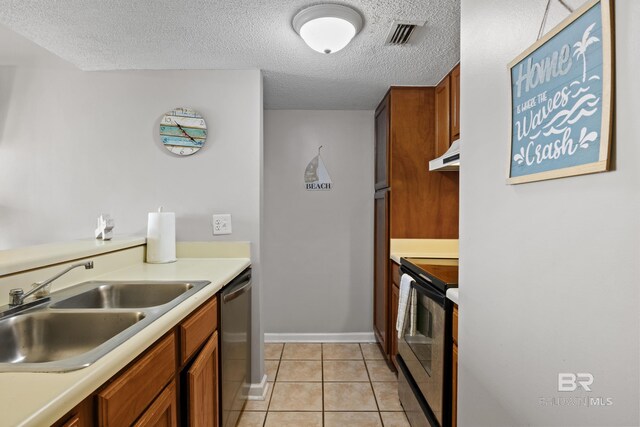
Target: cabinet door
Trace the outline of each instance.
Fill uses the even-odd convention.
[[[450,77],[448,74],[435,89],[435,113],[436,117],[435,122],[435,138],[436,142],[435,147],[435,158],[442,156],[446,152],[449,147],[451,142],[450,131]]]
[[[134,425],[136,427],[177,427],[177,396],[175,382],[171,382],[159,396],[155,400],[147,410],[143,413],[141,417]]]
[[[387,323],[389,318],[388,307],[388,276],[389,254],[389,190],[382,190],[375,193],[375,224],[374,247],[375,254],[374,263],[374,331],[379,342],[385,354],[389,353],[387,333],[388,333]]]
[[[451,120],[451,140],[452,142],[459,138],[460,128],[460,65],[458,64],[451,72]]]
[[[390,119],[389,96],[387,95],[380,104],[377,109],[375,115],[375,190],[388,187],[389,157],[389,141]]]
[[[216,331],[207,342],[201,351],[195,358],[191,366],[187,372],[187,406],[188,425],[192,427],[215,427],[219,426],[218,388],[218,380],[219,376],[218,371],[219,356],[218,349],[218,334]]]

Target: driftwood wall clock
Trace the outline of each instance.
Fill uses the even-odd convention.
[[[167,112],[162,118],[160,122],[160,139],[166,149],[177,155],[183,156],[187,156],[195,153],[203,147],[207,137],[207,126],[205,120],[197,111],[187,108],[180,107]]]

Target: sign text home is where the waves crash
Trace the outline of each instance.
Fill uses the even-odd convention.
[[[609,0],[592,0],[577,11],[537,42],[510,64],[512,103],[512,131],[508,183],[513,184],[578,175],[608,170],[612,111],[612,65],[611,20]]]

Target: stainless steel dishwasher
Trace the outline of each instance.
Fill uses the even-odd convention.
[[[235,427],[247,399],[249,383],[251,344],[250,336],[251,320],[251,269],[248,268],[225,287],[221,294],[221,391],[222,427]]]

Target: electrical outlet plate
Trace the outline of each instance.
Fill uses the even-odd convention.
[[[213,234],[216,235],[226,235],[232,233],[232,229],[231,214],[221,214],[212,216]]]

